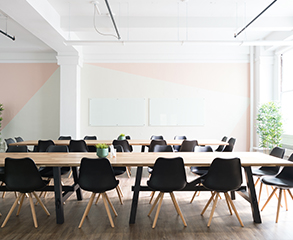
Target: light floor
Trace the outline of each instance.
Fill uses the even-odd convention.
[[[149,239],[180,239],[184,240],[193,239],[264,239],[268,240],[283,239],[293,239],[293,207],[292,200],[288,195],[289,211],[285,211],[284,202],[280,212],[279,223],[275,224],[277,201],[275,197],[272,200],[261,214],[263,224],[257,224],[253,223],[252,216],[249,204],[237,194],[234,202],[244,224],[244,228],[241,227],[235,216],[230,215],[224,199],[220,200],[216,209],[210,228],[206,227],[211,207],[208,209],[204,216],[199,215],[210,195],[210,192],[202,192],[197,196],[191,205],[189,202],[193,194],[192,192],[174,192],[188,226],[184,227],[180,218],[177,214],[170,198],[166,193],[155,230],[151,228],[154,217],[155,210],[150,217],[147,216],[151,206],[149,203],[150,192],[144,192],[140,193],[138,210],[135,224],[129,226],[129,217],[132,197],[131,186],[134,184],[135,168],[132,168],[132,178],[127,178],[126,174],[119,177],[120,182],[124,195],[124,205],[120,204],[115,190],[108,192],[109,197],[117,211],[118,217],[113,216],[115,228],[111,227],[102,201],[100,200],[97,205],[93,205],[88,216],[81,229],[78,229],[79,222],[85,209],[91,193],[84,192],[84,201],[76,201],[75,193],[69,198],[64,206],[65,212],[65,223],[61,225],[56,224],[55,217],[55,210],[53,194],[49,193],[43,201],[52,215],[48,217],[38,204],[36,207],[36,211],[39,227],[35,229],[33,223],[28,200],[26,198],[19,217],[15,216],[16,210],[13,214],[5,227],[0,229],[0,240],[14,239],[25,240],[48,239],[52,240],[59,239],[65,240],[94,239]],[[14,193],[7,193],[4,199],[0,199],[0,211],[2,214],[0,221],[2,223],[12,204],[15,199]],[[262,195],[261,208],[267,196],[265,190]],[[144,169],[143,180],[144,184],[148,177],[147,171]],[[186,169],[189,180],[196,177],[189,173],[189,169]],[[72,182],[72,179],[64,178],[63,182],[67,183]]]

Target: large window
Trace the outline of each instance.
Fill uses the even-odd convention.
[[[283,117],[284,129],[284,133],[289,135],[293,135],[293,50],[290,50],[281,55],[281,70],[282,68],[281,75],[281,104]]]

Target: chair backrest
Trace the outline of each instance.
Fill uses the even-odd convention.
[[[213,150],[211,146],[195,146],[194,151],[195,152],[213,152]]]
[[[226,145],[223,150],[223,152],[232,152],[233,151],[236,140],[236,139],[231,137],[228,141],[228,144],[230,145]]]
[[[28,150],[27,146],[8,146],[7,150],[5,151],[8,152],[28,152]]]
[[[154,150],[154,146],[157,145],[167,145],[166,141],[161,139],[153,139],[150,144],[149,147],[149,152],[153,152]]]
[[[59,136],[58,140],[71,140],[71,136]]]
[[[171,158],[165,158],[160,157],[156,161],[154,165],[152,173],[150,179],[147,183],[147,184],[151,189],[165,192],[169,192],[183,189],[186,185],[186,176],[183,159],[181,157]]]
[[[217,158],[215,159],[214,159],[206,175],[202,176],[203,181],[202,184],[207,188],[211,190],[222,192],[224,192],[236,190],[241,186],[242,182],[241,163],[239,158],[225,159],[221,158]]]
[[[69,147],[69,152],[88,152],[88,148],[84,140],[70,140]]]
[[[288,180],[291,182],[292,185],[293,179],[293,167],[287,167],[289,166],[285,167],[284,167],[276,177],[276,178]],[[291,154],[288,160],[289,161],[293,162],[293,154]]]
[[[116,180],[113,170],[112,166],[107,158],[92,159],[88,158],[84,158],[81,160],[80,169],[79,179],[78,182],[80,187],[85,190],[98,193],[104,192],[113,189],[118,185],[119,181],[120,180]]]
[[[131,140],[131,137],[128,135],[124,137],[128,140]]]
[[[15,140],[12,138],[7,138],[9,139],[5,139],[5,140],[7,147],[12,143],[15,143]]]
[[[182,136],[176,135],[174,138],[174,140],[184,140],[188,138],[186,136]]]
[[[113,140],[112,145],[116,146],[119,145],[123,148],[123,152],[131,152],[131,149],[129,143],[126,139],[124,140],[115,140],[117,139]]]
[[[31,192],[36,190],[40,190],[46,186],[46,185],[42,179],[37,167],[36,166],[34,162],[31,158],[23,158],[19,159],[11,158],[6,158],[5,161],[5,183],[7,188],[14,191],[25,192]]]
[[[276,147],[271,150],[270,155],[275,157],[283,159],[282,158],[284,157],[285,149],[278,147]],[[273,173],[278,174],[278,173],[280,169],[279,165],[274,167],[260,167],[260,170],[268,170]]]
[[[180,147],[179,151],[182,152],[193,152],[196,145],[197,147],[198,145],[198,144],[197,140],[183,140],[183,141]]]
[[[218,149],[215,149],[215,151],[220,152],[222,152],[224,148],[224,145],[220,145],[216,148]],[[226,142],[227,141],[227,137],[225,135],[221,140],[222,142]]]
[[[170,145],[155,145],[153,151],[154,152],[174,152],[174,150],[172,146]]]
[[[52,145],[55,145],[53,141],[51,140],[39,140],[38,143],[38,151],[41,152],[46,152],[48,147]]]
[[[15,137],[16,142],[23,142],[25,140],[21,137]]]
[[[95,136],[86,136],[85,135],[84,140],[97,140],[97,137]]]
[[[64,145],[65,146],[61,145],[51,145],[47,148],[47,152],[69,152],[69,151],[68,147]]]
[[[163,136],[159,135],[152,135],[150,139],[153,140],[160,140],[158,139],[164,140]]]

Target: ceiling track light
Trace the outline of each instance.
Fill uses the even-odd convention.
[[[259,14],[251,21],[241,30],[236,34],[235,32],[234,37],[235,38],[239,35],[249,26],[259,17],[268,9],[278,0],[275,0],[268,6]]]
[[[0,29],[0,33],[1,33],[14,41],[15,41],[15,36],[12,36],[1,30]]]

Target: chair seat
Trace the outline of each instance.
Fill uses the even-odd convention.
[[[277,173],[274,171],[272,171],[268,169],[263,170],[261,169],[254,169],[253,171],[252,169],[252,174],[255,176],[259,176],[259,177],[267,175],[272,176],[276,175]]]
[[[193,173],[201,176],[207,173],[209,169],[209,167],[197,167],[191,166],[193,167],[190,167],[191,172]]]
[[[267,185],[275,186],[283,189],[288,189],[293,188],[293,180],[279,178],[273,177],[263,177],[261,181]]]
[[[113,167],[114,175],[116,176],[124,174],[126,171],[126,167]]]

